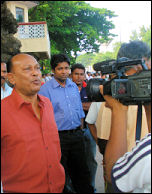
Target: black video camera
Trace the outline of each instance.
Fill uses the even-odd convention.
[[[88,97],[91,102],[95,101],[96,102],[100,102],[105,101],[99,90],[99,85],[103,85],[103,91],[104,95],[110,95],[115,98],[119,100],[122,104],[127,105],[132,105],[145,104],[151,102],[151,70],[148,70],[146,65],[145,64],[141,59],[131,60],[127,58],[124,57],[117,60],[109,60],[94,64],[93,68],[94,68],[95,71],[101,71],[102,75],[107,74],[115,74],[114,78],[108,81],[104,79],[98,79],[96,78],[90,79],[87,85],[86,90]],[[124,74],[127,69],[132,68],[133,65],[138,65],[136,64],[141,64],[143,68],[143,70],[130,76],[127,76]]]

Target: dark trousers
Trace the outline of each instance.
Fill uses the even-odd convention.
[[[98,138],[97,141],[99,148],[100,152],[104,157],[105,150],[108,140]]]
[[[83,132],[82,130],[77,130],[74,132],[59,132],[60,141],[61,147],[61,154],[62,152],[61,162],[65,170],[66,177],[66,181],[65,186],[63,193],[94,193],[94,189],[91,185],[91,180],[90,173],[89,169],[87,165],[85,147],[85,142]]]
[[[89,128],[85,128],[87,129],[83,129],[85,139],[85,143],[87,156],[87,162],[91,175],[91,184],[93,187],[95,192],[96,189],[95,188],[95,182],[97,167],[97,162],[95,156],[96,158],[96,143],[93,137],[90,132]]]

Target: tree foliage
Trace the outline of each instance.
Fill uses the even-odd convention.
[[[77,57],[77,53],[82,51],[91,52],[98,52],[100,44],[106,42],[110,41],[115,35],[110,33],[110,30],[115,27],[110,19],[116,16],[112,11],[105,9],[100,9],[91,7],[91,6],[83,1],[39,1],[39,5],[33,8],[29,12],[29,21],[45,21],[47,22],[50,39],[51,45],[51,53],[53,54],[61,52],[67,54],[71,58],[75,59]]]
[[[18,25],[16,20],[13,15],[10,11],[6,6],[6,2],[2,1],[4,2],[1,2],[1,61],[7,63],[10,58],[16,54],[20,52],[21,42],[17,39],[14,36],[14,35],[17,31],[17,29]]]
[[[147,28],[146,29],[144,26],[140,27],[140,30],[138,34],[136,30],[133,31],[131,37],[130,35],[130,40],[140,40],[148,44],[151,49],[151,26],[150,26]]]
[[[111,52],[108,51],[104,53],[98,53],[90,54],[86,53],[77,57],[76,62],[79,63],[83,64],[85,67],[89,66],[93,66],[93,64],[107,60],[113,59],[117,59],[117,55],[118,51],[121,46],[122,43],[118,42],[117,42],[113,44],[113,51]]]
[[[86,53],[82,55],[81,55],[76,58],[76,63],[80,63],[84,65],[85,67],[90,66],[92,66],[92,64],[94,60],[94,59],[96,56],[96,54],[90,53]]]
[[[104,53],[96,53],[92,55],[92,57],[91,59],[87,53],[79,56],[77,57],[76,62],[82,63],[85,67],[89,66],[93,66],[93,64],[107,60],[113,59],[117,59],[117,54],[119,50],[119,49],[123,43],[124,42],[117,42],[113,44],[113,51],[111,52],[108,51]],[[151,25],[150,27],[146,29],[143,25],[139,30],[139,32],[138,34],[136,30],[132,32],[132,35],[130,37],[130,41],[136,40],[140,40],[147,43],[150,47],[151,49]],[[88,59],[89,57],[89,61]]]

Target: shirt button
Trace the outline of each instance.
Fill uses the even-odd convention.
[[[46,147],[46,150],[48,150],[48,147]]]
[[[52,184],[52,182],[49,182],[49,184]]]
[[[51,168],[51,165],[49,165],[49,168]]]

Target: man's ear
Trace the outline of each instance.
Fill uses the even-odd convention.
[[[13,85],[15,85],[15,81],[14,74],[10,72],[8,74],[7,72],[7,77],[9,82]]]

